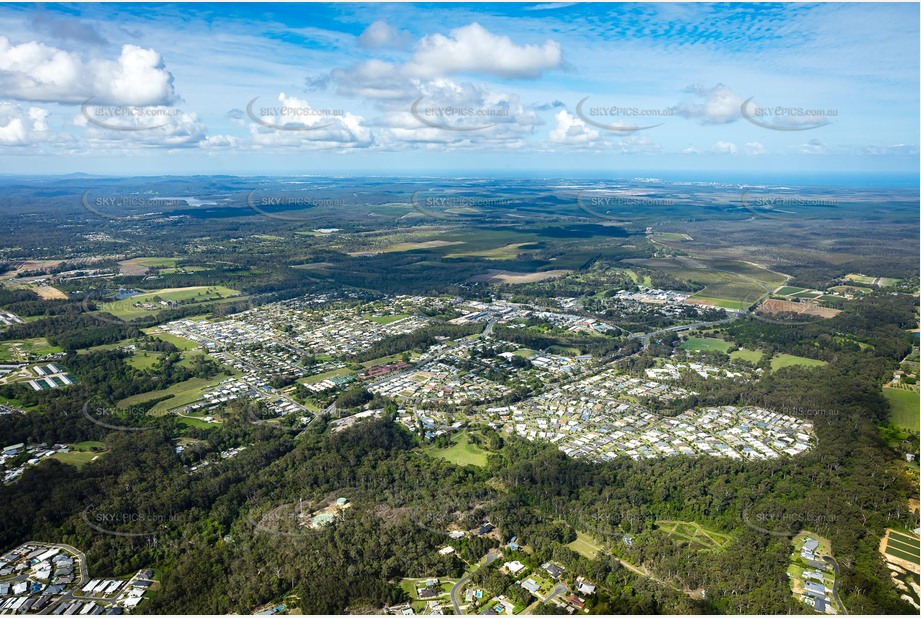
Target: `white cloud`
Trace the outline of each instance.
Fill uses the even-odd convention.
[[[726,154],[733,155],[737,154],[738,149],[736,145],[730,142],[722,141],[717,141],[713,146],[710,151],[717,154]]]
[[[700,154],[698,150],[694,147],[692,146],[688,146],[681,151],[682,154],[689,155],[695,155]]]
[[[648,137],[644,135],[633,135],[620,141],[619,145],[622,153],[629,154],[647,154],[656,153],[661,151],[661,146],[653,141]]]
[[[370,25],[358,38],[359,44],[363,47],[371,49],[390,48],[395,48],[400,49],[408,47],[411,41],[411,35],[405,30],[401,31],[391,26],[385,20],[377,20]]]
[[[407,66],[408,72],[412,75],[424,78],[442,77],[461,72],[476,72],[509,79],[540,77],[544,71],[561,67],[562,61],[561,44],[551,40],[545,41],[543,45],[517,45],[509,37],[493,34],[475,22],[469,25],[452,30],[449,36],[434,34],[426,36],[417,44],[415,53]]]
[[[813,139],[804,144],[797,145],[795,149],[799,154],[816,155],[827,154],[828,148],[826,144],[817,139]]]
[[[171,104],[177,100],[173,85],[173,76],[166,70],[161,57],[156,51],[132,45],[124,45],[118,58],[114,60],[92,58],[84,59],[74,52],[69,52],[34,41],[14,46],[7,37],[0,35],[0,89],[6,97],[24,101],[78,103],[92,97],[96,103],[135,105],[158,105]]]
[[[559,144],[582,145],[588,145],[598,140],[599,136],[599,132],[591,127],[588,127],[584,121],[574,116],[565,110],[561,110],[555,115],[556,123],[555,128],[550,132],[549,137],[550,141]]]
[[[761,155],[766,153],[767,151],[763,144],[754,140],[753,142],[746,142],[745,147],[747,153],[753,155]]]
[[[688,87],[685,91],[695,95],[698,100],[690,103],[680,103],[674,108],[681,117],[698,120],[702,124],[714,125],[731,123],[741,118],[741,106],[744,100],[722,84],[708,88],[698,84]]]
[[[0,147],[26,147],[44,143],[65,143],[74,141],[69,135],[52,132],[46,122],[50,112],[44,108],[33,106],[26,108],[18,104],[6,103],[0,103]]]

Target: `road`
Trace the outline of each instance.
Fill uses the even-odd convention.
[[[832,565],[835,573],[835,579],[832,590],[832,595],[844,615],[848,613],[838,594],[838,587],[840,571],[838,564],[832,556],[827,555],[822,557],[826,562]]]
[[[457,595],[463,588],[471,578],[473,572],[469,572],[459,579],[452,588],[450,592],[450,597],[454,610],[454,615],[462,615],[463,613],[458,602]],[[480,562],[486,565],[489,565],[501,556],[501,554],[490,551]]]
[[[64,544],[27,541],[26,544],[50,548],[59,548],[72,554],[77,558],[79,569],[79,580],[73,584],[71,589],[60,597],[59,601],[50,604],[37,613],[41,614],[47,614],[63,600],[68,600],[74,597],[74,592],[81,590],[84,585],[89,581],[88,570],[86,558],[83,552],[72,546]]]
[[[459,603],[457,599],[457,595],[471,578],[472,573],[467,573],[455,583],[450,592],[450,596],[455,615],[463,615]]]

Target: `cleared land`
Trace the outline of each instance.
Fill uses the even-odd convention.
[[[690,337],[679,345],[681,349],[696,351],[716,351],[724,353],[734,345],[721,339],[707,338]]]
[[[575,272],[567,269],[551,270],[532,273],[522,273],[504,270],[498,270],[492,269],[481,275],[472,278],[468,281],[474,282],[478,281],[482,282],[516,284],[537,282],[555,278]]]
[[[44,285],[30,288],[44,300],[65,300],[69,298],[67,294],[54,287]]]
[[[740,348],[730,354],[730,358],[734,359],[743,360],[757,364],[762,358],[764,354],[762,350],[748,350],[744,348]]]
[[[782,353],[775,356],[771,359],[771,371],[775,371],[781,368],[793,366],[814,367],[826,365],[825,361],[796,356]]]
[[[423,449],[426,453],[446,460],[461,466],[473,465],[486,468],[488,452],[474,444],[470,443],[468,433],[459,433],[456,438],[456,443],[450,447],[445,449],[432,447]]]
[[[148,412],[153,415],[163,414],[171,409],[189,404],[197,400],[204,389],[217,384],[227,378],[226,374],[211,378],[192,378],[186,381],[175,384],[166,389],[139,394],[122,400],[118,402],[118,407],[124,408],[170,395],[173,396],[158,403]]]
[[[589,559],[594,559],[602,550],[601,544],[591,536],[582,532],[576,531],[577,539],[567,545],[572,550]]]
[[[820,307],[812,303],[785,301],[774,299],[768,299],[757,308],[756,313],[771,315],[774,314],[789,313],[798,315],[819,317],[824,318],[831,318],[842,312],[840,310],[824,307]]]
[[[168,288],[138,295],[119,301],[104,303],[99,309],[119,318],[126,317],[132,318],[142,316],[153,315],[165,307],[159,307],[147,308],[134,306],[139,303],[156,303],[160,301],[177,302],[189,301],[204,302],[223,299],[239,295],[238,291],[222,286],[194,286],[181,288]]]
[[[731,536],[708,529],[695,522],[676,520],[660,520],[655,523],[659,528],[668,534],[669,538],[687,542],[692,549],[704,551],[721,550],[731,541]]]
[[[915,391],[891,388],[883,388],[883,394],[889,402],[891,407],[890,412],[890,420],[896,426],[915,431],[919,431],[919,409],[921,409],[921,395]]]

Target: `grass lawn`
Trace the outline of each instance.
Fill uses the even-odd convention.
[[[908,390],[889,388],[883,388],[883,394],[889,402],[891,407],[890,414],[890,419],[893,424],[899,427],[916,431],[919,431],[919,406],[921,406],[921,395],[917,392]]]
[[[774,294],[783,296],[803,292],[807,289],[798,287],[790,286],[784,286],[774,291]]]
[[[576,531],[577,539],[567,545],[571,549],[577,553],[589,559],[594,559],[602,549],[599,543],[591,536],[582,532]]]
[[[716,351],[725,353],[729,348],[734,347],[732,343],[720,339],[708,338],[690,337],[679,345],[681,349],[696,351],[700,350],[709,351]]]
[[[148,369],[160,361],[162,355],[159,353],[147,351],[148,352],[135,352],[126,360],[127,364],[137,369],[142,370]]]
[[[386,325],[397,321],[409,317],[409,314],[402,314],[382,316],[373,316],[369,314],[363,316],[364,318],[382,325]]]
[[[85,451],[77,451],[75,452],[62,453],[58,452],[51,456],[51,458],[56,459],[64,463],[76,466],[78,469],[98,456],[103,455],[100,453]]]
[[[155,337],[163,341],[171,343],[181,350],[184,351],[191,350],[197,348],[200,344],[190,340],[167,333],[162,332],[157,328],[150,328],[142,330],[147,334]]]
[[[102,310],[116,317],[132,319],[136,317],[156,314],[162,307],[147,309],[135,307],[134,303],[145,302],[156,302],[155,299],[166,301],[187,301],[204,302],[217,300],[239,295],[238,291],[222,286],[193,286],[181,288],[170,288],[153,291],[134,296],[124,300],[104,305]]]
[[[217,423],[210,423],[200,419],[191,417],[179,416],[178,419],[180,423],[193,427],[200,428],[210,428],[215,427],[220,425]]]
[[[426,447],[424,451],[433,456],[439,457],[460,466],[473,465],[486,468],[488,452],[480,447],[470,443],[468,434],[466,432],[455,435],[454,439],[456,443],[452,446],[444,449],[433,447]]]
[[[730,354],[730,358],[742,360],[754,363],[756,364],[761,361],[763,354],[763,350],[748,350],[744,348],[740,348]]]
[[[197,400],[202,392],[206,387],[215,385],[228,377],[224,374],[211,378],[192,378],[186,381],[175,384],[164,390],[152,391],[132,396],[118,402],[118,407],[123,408],[168,395],[174,396],[158,403],[148,412],[153,415],[163,414],[171,409],[189,404]]]
[[[815,360],[788,354],[778,354],[771,359],[771,372],[775,371],[781,368],[793,366],[803,366],[809,368],[826,365],[826,361]]]
[[[355,373],[351,369],[344,367],[342,368],[336,369],[311,376],[298,380],[299,383],[307,384],[320,382],[326,379],[345,376]]]
[[[89,451],[94,448],[101,449],[105,448],[103,442],[99,441],[83,441],[81,442],[73,443],[69,445],[70,450]]]
[[[29,339],[17,340],[0,343],[0,362],[18,362],[20,358],[19,352],[25,355],[32,354],[40,356],[54,353],[63,352],[62,348],[49,344],[46,338],[31,338]]]
[[[717,307],[729,309],[743,310],[748,308],[753,302],[758,297],[749,293],[750,301],[744,301],[710,297],[704,296],[699,296],[695,294],[691,297],[696,300],[704,301]]]
[[[135,258],[129,261],[145,267],[152,268],[175,267],[178,260],[178,258],[159,257],[142,257],[140,258]]]

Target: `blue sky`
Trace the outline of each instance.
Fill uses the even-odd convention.
[[[621,176],[626,173],[917,173],[919,124],[919,8],[917,4],[629,4],[541,3],[499,4],[201,4],[0,4],[0,167],[7,173],[202,174],[491,174],[548,173]]]

